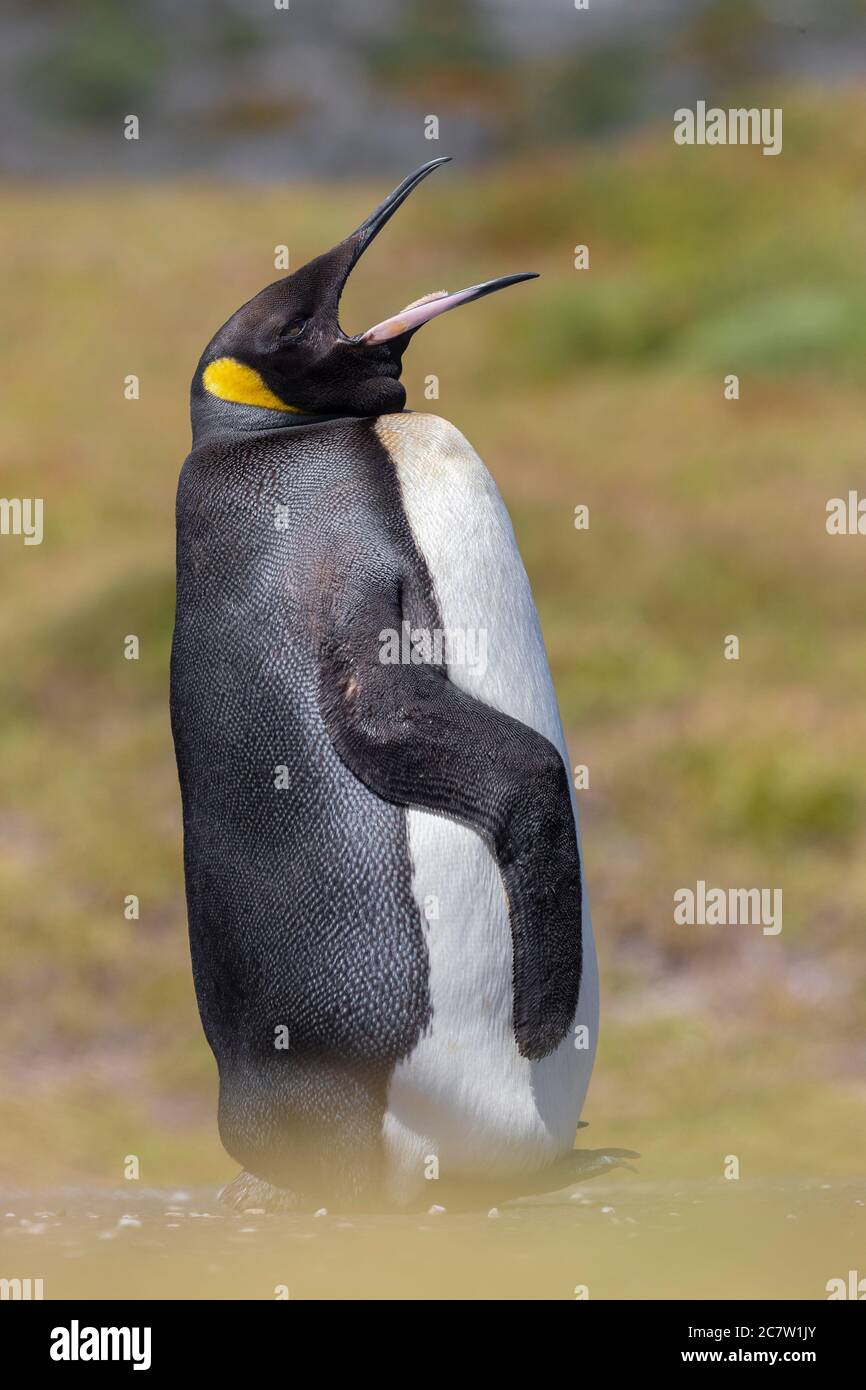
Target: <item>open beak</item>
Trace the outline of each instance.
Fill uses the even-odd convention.
[[[528,272],[509,275],[473,286],[454,293],[439,291],[414,302],[398,313],[373,326],[360,336],[359,342],[369,344],[381,343],[406,333],[412,333],[429,320],[460,305],[471,302],[512,284],[538,277],[536,272]]]
[[[382,343],[406,334],[414,333],[423,324],[457,306],[471,302],[512,284],[536,277],[536,272],[509,275],[475,285],[454,293],[439,291],[415,301],[396,314],[378,323],[352,340],[361,346]],[[370,215],[347,240],[353,246],[353,256],[346,274],[378,233],[418,184],[436,168],[451,160],[449,155],[430,161],[408,176]]]
[[[451,160],[451,156],[442,156],[428,162],[406,177],[360,225],[348,240],[356,244],[355,262],[367,247],[411,193],[434,169]]]

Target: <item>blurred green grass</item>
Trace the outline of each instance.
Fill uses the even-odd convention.
[[[825,503],[863,478],[866,93],[784,92],[785,154],[770,161],[751,149],[677,149],[666,130],[464,178],[451,171],[417,194],[366,256],[347,292],[343,324],[352,332],[427,291],[529,268],[544,279],[428,327],[406,355],[410,405],[451,418],[480,450],[505,495],[538,601],[573,758],[590,766],[591,789],[580,793],[587,872],[602,968],[602,1042],[586,1115],[593,1141],[640,1147],[646,1173],[713,1174],[735,1152],[746,1175],[862,1172],[864,1021],[866,658],[862,540],[826,536]],[[38,186],[6,186],[3,263],[14,266],[2,366],[4,494],[45,497],[45,544],[2,540],[0,751],[5,778],[0,884],[6,919],[0,995],[0,1174],[8,1180],[118,1179],[126,1153],[139,1154],[145,1182],[212,1180],[233,1171],[215,1136],[215,1070],[198,1026],[185,939],[178,796],[167,716],[167,670],[173,612],[173,496],[188,442],[187,383],[204,342],[236,306],[273,278],[273,246],[287,241],[295,267],[345,234],[383,193],[380,187]],[[785,931],[773,939],[752,928],[674,927],[672,893],[703,878],[711,885],[782,887]],[[590,244],[591,270],[571,269],[575,244]],[[740,662],[722,660],[725,634],[741,637]],[[123,660],[125,634],[140,635],[141,661]],[[726,373],[740,374],[741,400],[723,400]],[[141,400],[123,400],[126,374],[141,376]],[[124,920],[123,899],[140,895],[141,920]],[[590,506],[590,530],[573,530],[576,504]],[[439,376],[440,400],[424,401],[425,377]]]

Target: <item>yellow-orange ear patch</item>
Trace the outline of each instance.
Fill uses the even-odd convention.
[[[255,369],[232,358],[224,357],[213,361],[205,368],[202,379],[206,390],[217,398],[235,403],[263,407],[290,413],[301,413],[298,408],[284,403],[269,388]]]

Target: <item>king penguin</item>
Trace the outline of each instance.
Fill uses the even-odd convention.
[[[177,501],[177,601],[171,672],[171,715],[183,805],[185,879],[194,980],[204,1031],[218,1063],[220,1139],[243,1169],[224,1194],[229,1203],[283,1208],[411,1208],[453,1189],[494,1199],[564,1186],[601,1160],[572,1147],[593,1062],[598,1022],[597,972],[564,738],[534,602],[504,504],[480,457],[452,424],[405,408],[401,358],[414,332],[436,316],[531,276],[518,274],[423,298],[357,336],[346,336],[337,320],[341,291],[360,256],[416,186],[446,160],[436,158],[410,175],[345,241],[255,295],[216,332],[197,365],[191,388],[193,445],[181,471]]]

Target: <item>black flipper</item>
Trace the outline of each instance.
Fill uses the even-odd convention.
[[[341,759],[370,790],[389,803],[445,813],[483,835],[494,853],[503,878],[509,906],[514,956],[514,1031],[520,1053],[533,1060],[550,1054],[568,1033],[577,1007],[581,972],[581,897],[580,864],[566,770],[557,748],[531,728],[470,697],[450,681],[444,666],[432,664],[385,664],[381,659],[383,632],[396,631],[413,616],[411,588],[418,580],[391,567],[389,556],[375,557],[348,541],[341,552],[329,555],[328,573],[321,575],[319,644],[321,710],[328,733]]]

